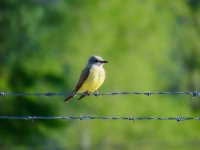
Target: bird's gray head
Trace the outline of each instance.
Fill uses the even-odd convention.
[[[99,56],[91,56],[88,61],[88,64],[93,65],[94,64],[100,66],[101,66],[105,63],[107,63],[109,62],[104,60]]]

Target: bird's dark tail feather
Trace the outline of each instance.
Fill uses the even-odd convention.
[[[86,96],[89,96],[90,94],[90,92],[86,91],[87,92],[83,92],[85,93],[79,97],[78,100],[80,100]]]
[[[77,93],[72,92],[72,95],[68,96],[64,101],[68,101],[72,99],[76,94]]]
[[[87,95],[82,95],[77,99],[80,100],[86,96]]]

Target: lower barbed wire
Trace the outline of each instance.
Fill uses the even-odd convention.
[[[123,117],[115,116],[0,116],[0,120],[34,120],[53,120],[57,119],[72,120],[125,120],[134,121],[139,121],[150,120],[148,121],[154,120],[161,121],[173,120],[178,122],[183,121],[189,121],[193,120],[200,121],[200,117],[183,117],[179,116],[173,117],[135,117],[131,116],[127,117],[121,116]]]

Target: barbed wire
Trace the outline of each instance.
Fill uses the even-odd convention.
[[[85,93],[76,93],[76,95],[94,96],[113,95],[144,95],[148,96],[155,95],[191,95],[193,98],[198,96],[198,97],[200,96],[200,92],[198,91],[179,92],[164,92],[160,91],[156,92],[152,92],[146,91],[148,92],[101,92]],[[70,96],[73,94],[68,92],[67,93],[63,92],[57,92],[59,93],[54,92],[38,93],[25,93],[9,92],[0,92],[0,96]]]
[[[66,120],[130,120],[134,121],[149,120],[174,120],[178,122],[181,121],[196,120],[200,120],[200,117],[182,117],[178,116],[174,117],[132,117],[134,116],[126,117],[104,116],[0,116],[0,119],[3,120],[49,120],[61,119]],[[170,95],[190,95],[194,98],[198,96],[199,97],[200,96],[200,92],[198,91],[191,91],[187,92],[106,92],[82,93],[77,93],[76,95],[96,96],[109,95],[144,95],[148,96],[155,95],[165,95],[163,94]],[[73,94],[71,93],[60,92],[58,93],[54,92],[40,93],[26,93],[8,92],[0,92],[0,96],[69,96]]]
[[[183,117],[179,116],[173,117],[132,117],[134,116],[127,117],[123,117],[105,116],[0,116],[0,120],[54,120],[58,119],[67,120],[127,120],[136,121],[153,120],[160,120],[158,121],[164,120],[162,121],[170,120],[174,120],[178,122],[181,121],[198,120],[199,122],[200,118],[200,117]]]

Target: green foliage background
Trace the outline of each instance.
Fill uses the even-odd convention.
[[[167,1],[163,0],[108,0],[88,0],[84,1],[78,0],[0,0],[0,91],[23,92],[68,92],[73,89],[79,77],[81,71],[90,55],[97,54],[110,62],[105,65],[107,73],[106,81],[100,90],[108,92],[115,91],[186,91],[199,90],[200,86],[200,10],[200,2],[196,0]],[[39,120],[32,121],[20,120],[0,120],[0,149],[27,149],[32,147],[39,149],[182,149],[198,149],[200,145],[200,127],[198,121],[177,122],[163,121],[138,121],[134,123],[130,121],[89,121]],[[81,101],[74,100],[68,103],[63,102],[64,97],[0,97],[0,115],[38,115],[81,116],[86,115],[93,116],[158,116],[162,117],[177,116],[184,116],[199,117],[200,102],[190,96],[153,96],[149,97],[133,95],[128,96],[116,96],[88,97]]]

